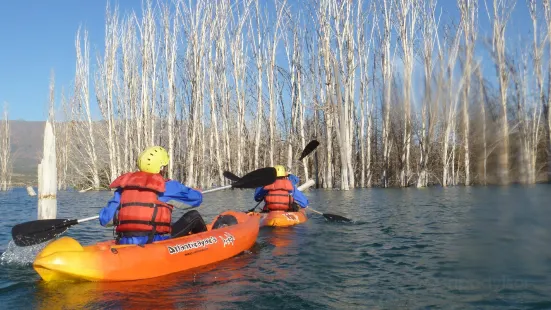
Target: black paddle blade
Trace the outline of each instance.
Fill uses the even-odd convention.
[[[333,214],[329,214],[325,213],[323,215],[327,220],[332,221],[349,222],[351,222],[351,220],[342,216]]]
[[[78,220],[62,219],[48,219],[42,220],[31,221],[15,225],[12,229],[12,238],[17,246],[28,246],[38,244],[54,238],[58,235],[66,231],[72,225],[78,224]]]
[[[223,174],[224,177],[230,180],[235,182],[240,180],[240,178],[236,175],[231,172],[227,171],[224,171]]]
[[[301,160],[315,150],[319,144],[320,143],[316,140],[313,140],[307,144],[300,156],[299,161]]]
[[[267,167],[265,168],[261,168],[253,171],[245,175],[232,185],[233,188],[254,188],[268,185],[273,183],[276,179],[277,174],[275,168],[271,167]]]

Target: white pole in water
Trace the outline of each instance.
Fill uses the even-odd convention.
[[[297,189],[301,191],[305,191],[309,188],[315,184],[315,181],[311,179],[309,180],[305,183],[299,186]]]
[[[36,192],[34,190],[32,186],[27,186],[26,189],[29,196],[36,196]]]
[[[56,196],[57,190],[57,175],[56,158],[55,137],[50,119],[46,123],[44,135],[43,158],[41,162],[38,166],[38,219],[55,219],[57,211],[57,200]]]

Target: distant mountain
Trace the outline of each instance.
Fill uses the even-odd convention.
[[[36,182],[38,164],[42,158],[43,140],[45,121],[32,121],[12,120],[10,123],[10,130],[13,166],[13,182],[21,182],[32,181]]]

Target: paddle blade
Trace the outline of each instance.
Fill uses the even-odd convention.
[[[31,221],[15,225],[12,229],[12,238],[17,246],[28,246],[38,244],[54,238],[58,235],[66,231],[72,225],[78,224],[78,220],[60,219],[48,219],[42,220]]]
[[[351,222],[351,220],[342,216],[333,214],[329,214],[325,213],[323,215],[326,219],[330,221],[347,222]]]
[[[224,171],[223,174],[224,177],[230,180],[235,182],[240,180],[240,178],[236,175],[231,172],[227,171]]]
[[[273,183],[276,179],[276,172],[275,168],[271,167],[267,167],[265,168],[261,168],[253,171],[245,175],[232,185],[232,187],[237,188],[254,188],[268,185]]]
[[[319,144],[320,143],[316,140],[312,140],[312,141],[308,143],[301,154],[299,161],[306,157],[308,155],[316,149]]]

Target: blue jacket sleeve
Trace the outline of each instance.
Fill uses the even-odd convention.
[[[165,202],[174,201],[186,204],[195,207],[201,205],[203,196],[201,192],[186,186],[175,180],[170,180],[165,183],[165,192],[159,195],[159,200]]]
[[[309,204],[309,202],[305,195],[299,190],[297,189],[295,185],[293,185],[293,197],[296,203],[302,207],[302,208],[306,208]]]
[[[293,174],[289,174],[288,179],[289,177],[289,179],[295,187],[300,181],[299,177]]]
[[[122,189],[118,188],[114,193],[113,197],[108,201],[107,206],[106,206],[100,210],[99,217],[100,225],[105,226],[111,222],[119,205],[121,193]]]
[[[267,193],[267,192],[263,187],[259,187],[255,189],[254,199],[255,201],[260,202],[264,197]]]

